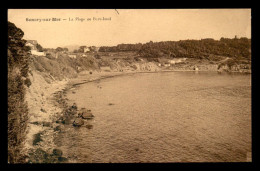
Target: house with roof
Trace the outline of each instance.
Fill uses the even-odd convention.
[[[39,52],[37,48],[37,44],[39,43],[35,40],[25,40],[27,41],[25,45],[30,47],[30,52],[32,55],[41,56],[46,56],[45,52]]]
[[[37,45],[38,44],[36,40],[26,40],[26,46],[28,46],[32,49],[30,50],[37,50],[36,44]]]

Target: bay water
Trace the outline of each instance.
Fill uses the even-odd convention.
[[[91,110],[94,116],[94,119],[86,121],[88,125],[92,125],[91,129],[85,127],[75,128],[71,125],[66,126],[65,130],[59,135],[57,143],[71,159],[81,163],[107,163],[170,162],[238,162],[251,161],[251,75],[239,74],[221,74],[214,72],[159,72],[157,73],[140,73],[104,79],[80,85],[76,90],[69,91],[67,96],[71,104],[75,102],[79,108],[84,107]]]

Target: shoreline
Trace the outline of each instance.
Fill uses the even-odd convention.
[[[81,80],[77,78],[70,79],[72,80],[69,81],[74,81],[76,82],[74,83],[69,83],[67,84],[72,84],[72,86],[77,86],[83,84],[85,84],[91,82],[98,81],[103,79],[112,78],[118,76],[122,76],[135,74],[140,73],[155,73],[172,72],[192,72],[196,73],[203,72],[207,72],[224,73],[230,74],[234,73],[247,74],[251,74],[251,71],[246,72],[234,71],[227,72],[211,70],[201,70],[197,71],[193,70],[162,70],[158,71],[142,71],[124,72],[100,72],[103,73],[113,73],[110,75],[103,75],[101,74],[98,78],[90,79],[86,81],[86,78],[80,78],[84,81],[78,82]],[[83,75],[80,76],[83,77],[87,75],[88,74],[85,74]],[[76,79],[78,81],[75,81]]]

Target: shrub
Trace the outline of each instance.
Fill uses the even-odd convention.
[[[29,78],[26,78],[24,82],[24,84],[28,87],[30,87],[31,83],[32,84]]]

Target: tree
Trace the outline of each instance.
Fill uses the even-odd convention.
[[[11,69],[16,66],[17,67],[21,68],[22,76],[26,77],[28,72],[29,67],[28,64],[29,57],[28,53],[30,49],[28,46],[25,46],[26,40],[22,39],[24,33],[21,29],[16,27],[13,23],[9,22],[8,23],[8,64],[8,68]]]
[[[96,51],[96,47],[94,46],[93,46],[89,47],[89,48],[91,52],[95,52]]]
[[[86,48],[86,46],[80,46],[78,51],[79,53],[83,53],[84,52],[84,48]]]
[[[36,47],[39,52],[43,52],[43,47],[39,44],[37,44]]]
[[[59,47],[58,48],[57,46],[56,51],[59,52],[63,51],[63,48]]]

